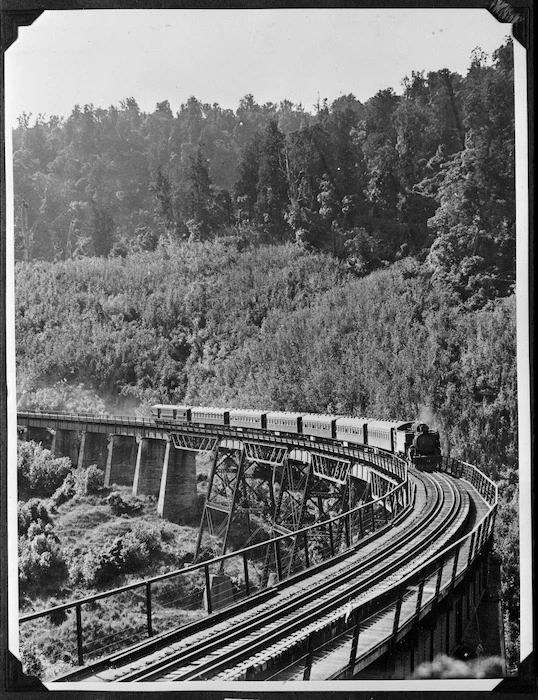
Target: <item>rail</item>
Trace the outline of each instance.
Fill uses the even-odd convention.
[[[253,430],[238,431],[225,426],[180,425],[127,416],[25,412],[18,415],[22,422],[37,420],[118,426],[131,425],[145,429],[207,433],[268,442],[279,442],[316,451],[323,451],[362,461],[402,482],[394,485],[384,481],[384,494],[345,513],[227,554],[144,580],[82,598],[45,610],[25,614],[19,617],[21,640],[31,637],[33,625],[48,625],[52,636],[58,626],[71,629],[65,646],[72,658],[83,666],[85,658],[96,658],[165,631],[194,624],[225,607],[231,598],[236,603],[258,594],[269,593],[274,584],[328,562],[355,547],[366,538],[374,536],[400,516],[414,499],[407,478],[407,463],[393,455],[367,446],[343,446],[338,443],[319,443],[294,435],[273,435]],[[436,600],[445,589],[447,572],[451,566],[451,584],[469,567],[492,534],[498,497],[497,486],[475,466],[444,456],[440,470],[470,483],[489,506],[489,512],[472,531],[415,573],[430,571],[434,562],[440,562],[434,585]],[[427,581],[426,577],[418,581],[417,610],[421,610],[421,597]],[[94,629],[96,617],[99,617],[99,630]],[[214,581],[222,582],[220,593]],[[89,620],[83,619],[86,612],[90,613]]]
[[[400,481],[407,481],[407,462],[382,449],[366,445],[352,444],[345,446],[335,440],[318,441],[295,433],[282,433],[278,435],[270,431],[248,428],[239,428],[217,424],[211,425],[192,423],[182,423],[164,420],[155,421],[151,419],[128,416],[101,414],[46,412],[41,411],[21,412],[16,415],[20,425],[30,425],[37,422],[64,424],[75,424],[122,428],[130,427],[139,435],[146,431],[153,435],[157,432],[166,433],[177,433],[191,435],[212,436],[280,445],[343,457],[361,462],[376,469],[381,473]]]
[[[378,654],[381,646],[393,643],[400,639],[429,612],[435,609],[444,598],[452,592],[485,549],[492,536],[498,502],[498,489],[495,483],[474,466],[452,458],[443,458],[441,470],[458,478],[463,478],[473,486],[489,506],[489,510],[479,522],[465,535],[439,552],[428,562],[419,566],[400,581],[392,599],[388,604],[384,593],[370,600],[366,605],[356,607],[347,618],[342,617],[332,631],[331,638],[327,640],[323,630],[311,634],[304,645],[304,653],[295,659],[291,666],[295,669],[302,664],[301,674],[302,680],[310,680],[315,672],[316,657],[323,658],[341,639],[341,645],[348,654],[348,661],[341,670],[329,679],[350,678],[360,670],[359,660],[371,651]],[[360,632],[373,627],[380,618],[380,605],[382,614],[392,616],[390,636],[377,640],[375,648],[366,648],[359,652]],[[267,680],[277,680],[289,667],[272,674]]]
[[[25,637],[23,627],[32,621],[42,623],[47,617],[53,634],[55,626],[66,623],[68,616],[72,618],[76,652],[72,655],[83,666],[85,656],[99,656],[146,637],[150,637],[171,627],[177,627],[210,614],[225,606],[227,594],[214,594],[211,577],[224,577],[229,581],[235,603],[268,589],[277,583],[331,560],[357,546],[359,542],[380,532],[402,513],[409,503],[407,480],[373,500],[334,517],[221,556],[115,589],[99,593],[44,610],[20,616],[21,640]],[[111,631],[103,646],[97,646],[95,638],[84,649],[84,636],[83,609],[90,611],[94,620],[97,610],[102,624],[106,610],[100,606],[100,601],[115,599],[110,611],[112,620],[120,614],[126,627]]]

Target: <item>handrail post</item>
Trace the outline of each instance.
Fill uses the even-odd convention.
[[[152,610],[151,587],[151,582],[147,581],[145,586],[146,590],[146,607],[147,623],[148,637],[153,637],[152,620]]]
[[[459,557],[460,550],[459,546],[458,546],[455,551],[452,573],[450,588],[452,590],[454,586],[455,580],[457,573],[457,569]]]
[[[82,624],[81,607],[80,603],[75,606],[76,614],[76,621],[77,643],[77,650],[78,662],[79,666],[83,666],[83,653],[82,630]]]
[[[305,568],[308,569],[310,565],[308,548],[308,544],[307,531],[305,530],[303,534],[303,542],[305,557]]]
[[[345,531],[346,543],[347,548],[350,548],[351,544],[351,537],[349,520],[349,516],[346,515],[344,518],[344,527]]]
[[[423,595],[423,591],[425,584],[425,578],[423,578],[420,582],[418,590],[417,599],[416,611],[415,613],[417,621],[417,623],[419,619],[422,600]]]
[[[471,535],[469,550],[467,565],[467,567],[469,567],[473,558],[473,550],[475,541],[475,537],[476,533],[474,530]]]
[[[303,680],[309,680],[310,678],[311,671],[313,659],[314,645],[314,632],[311,632],[308,638],[308,649],[305,661],[305,666],[303,676]]]
[[[444,568],[444,559],[441,559],[439,565],[436,581],[435,591],[434,595],[433,604],[432,606],[434,611],[437,609],[442,579],[443,572]]]
[[[347,675],[346,673],[347,678],[352,678],[356,659],[359,638],[360,632],[361,620],[360,609],[356,609],[354,616],[354,626],[352,643],[351,647]]]
[[[248,559],[246,553],[247,552],[243,552],[243,564],[245,583],[245,592],[246,596],[248,596],[250,592],[249,578],[248,567]]]
[[[211,614],[212,612],[211,589],[210,584],[209,566],[206,564],[204,567],[204,573],[206,590],[206,594],[207,610],[208,614]]]
[[[331,520],[328,521],[329,535],[329,541],[330,545],[331,557],[334,557],[335,553],[334,544],[334,540]]]
[[[277,577],[279,581],[281,581],[283,577],[282,576],[282,568],[280,555],[279,544],[279,540],[275,540],[274,543],[275,560],[276,564],[277,572]]]
[[[397,598],[393,626],[393,630],[391,642],[392,646],[395,642],[394,638],[398,631],[399,625],[400,614],[403,601],[403,597],[405,588],[402,586],[398,586],[397,591]]]

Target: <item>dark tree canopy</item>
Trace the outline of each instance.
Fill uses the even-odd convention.
[[[19,260],[55,260],[94,255],[106,256],[153,249],[163,240],[189,237],[204,240],[222,236],[245,236],[250,243],[292,241],[348,260],[350,268],[360,275],[409,255],[427,262],[435,280],[453,290],[464,301],[474,307],[510,292],[514,281],[515,218],[513,60],[510,39],[489,59],[478,49],[473,53],[467,75],[463,77],[446,69],[427,73],[416,71],[403,78],[401,95],[390,89],[381,89],[363,105],[352,93],[319,104],[314,115],[288,100],[260,105],[251,94],[245,96],[234,111],[190,97],[174,115],[167,100],[157,103],[154,113],[143,113],[132,96],[105,110],[91,105],[75,106],[67,119],[21,116],[14,132],[16,255]]]

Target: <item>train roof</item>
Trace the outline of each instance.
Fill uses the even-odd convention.
[[[337,419],[338,417],[337,415],[329,414],[303,414],[303,420],[318,420],[331,421]]]
[[[230,414],[239,415],[264,415],[268,412],[262,410],[254,409],[239,409],[232,408],[228,409]]]
[[[347,416],[343,416],[339,415],[340,416],[336,416],[337,423],[342,424],[347,424],[356,425],[360,424],[362,425],[368,422],[369,419],[364,417]]]
[[[398,430],[406,430],[412,424],[409,422],[397,421],[375,420],[367,420],[368,426],[369,428],[373,428],[388,429],[394,428]]]
[[[279,411],[273,411],[271,412],[267,412],[267,417],[276,418],[288,417],[289,418],[302,418],[305,414],[297,412]]]

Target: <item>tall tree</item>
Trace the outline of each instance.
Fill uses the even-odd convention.
[[[276,120],[271,120],[265,130],[260,145],[260,160],[258,186],[256,206],[257,220],[268,239],[275,241],[281,241],[286,239],[290,233],[285,217],[287,207],[289,203],[287,175],[285,161],[285,139],[279,128]]]
[[[429,263],[443,284],[449,283],[464,300],[473,306],[481,306],[487,299],[507,294],[511,290],[515,276],[515,192],[514,169],[514,124],[512,46],[509,40],[494,56],[494,66],[487,66],[482,52],[475,53],[471,67],[463,87],[465,94],[464,122],[467,132],[464,150],[452,157],[444,169],[444,175],[437,195],[441,205],[429,224],[436,237],[429,256]]]

